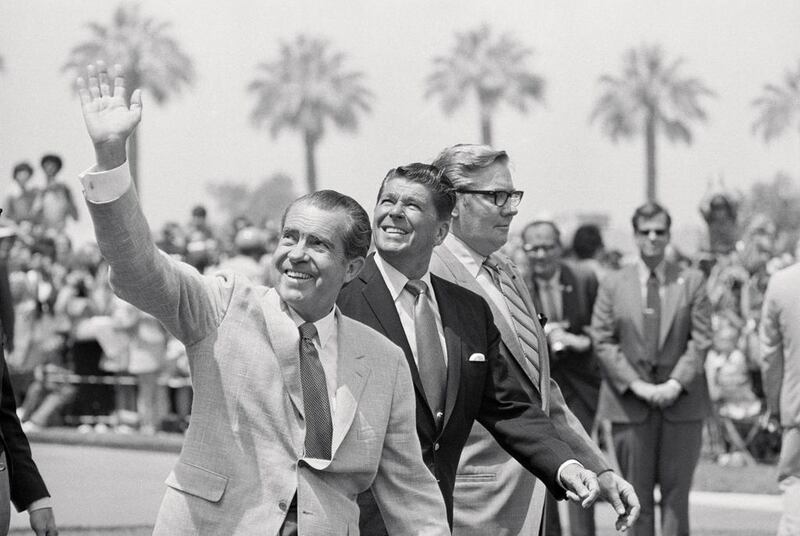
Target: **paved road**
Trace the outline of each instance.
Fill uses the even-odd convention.
[[[97,528],[96,532],[61,530],[65,536],[73,534],[112,534],[110,527],[129,527],[127,531],[119,532],[115,530],[113,534],[147,534],[146,530],[133,530],[153,524],[164,488],[163,481],[177,458],[177,454],[82,446],[34,443],[32,447],[35,458],[54,498],[56,518],[60,528],[66,529],[78,527]],[[780,512],[780,498],[775,496],[750,496],[734,494],[692,493],[692,536],[774,536]],[[608,505],[600,504],[597,511],[598,536],[610,536],[617,533],[613,530],[613,513]],[[16,514],[12,519],[12,529],[20,529],[28,526],[27,515]]]

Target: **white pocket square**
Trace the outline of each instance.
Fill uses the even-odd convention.
[[[486,360],[484,354],[480,353],[473,353],[469,358],[469,362],[485,362]]]

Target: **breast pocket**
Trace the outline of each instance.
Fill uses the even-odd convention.
[[[225,476],[201,467],[184,462],[179,461],[165,482],[168,486],[178,491],[215,503],[220,501],[227,486],[228,478]]]

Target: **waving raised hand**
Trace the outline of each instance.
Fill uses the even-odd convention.
[[[103,62],[99,61],[94,65],[88,65],[87,70],[87,77],[78,77],[77,84],[84,119],[88,133],[95,148],[100,169],[110,169],[123,163],[126,158],[125,143],[140,121],[142,113],[141,91],[137,89],[133,91],[129,103],[127,99],[127,92],[121,66],[115,65],[111,76]]]

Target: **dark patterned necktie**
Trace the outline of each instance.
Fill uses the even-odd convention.
[[[422,280],[409,280],[405,287],[415,297],[414,316],[418,368],[424,391],[437,425],[441,425],[444,409],[447,378],[446,364],[438,332],[434,314],[428,296],[428,285]]]
[[[660,332],[660,316],[661,312],[660,285],[658,278],[653,270],[647,280],[646,295],[646,308],[644,316],[644,329],[645,345],[647,353],[646,359],[652,364],[656,364],[657,360]]]
[[[331,459],[332,422],[325,375],[313,338],[318,333],[313,323],[305,323],[299,326],[300,338],[300,359],[301,377],[306,423],[306,429],[305,448],[307,457],[322,459]]]

